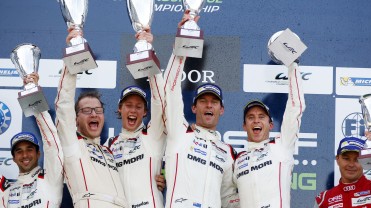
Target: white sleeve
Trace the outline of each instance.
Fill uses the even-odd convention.
[[[305,102],[300,71],[299,65],[295,62],[288,67],[289,87],[289,91],[288,98],[285,110],[281,127],[281,135],[282,143],[290,150],[294,153],[294,145],[298,138],[298,135],[301,123],[301,118],[303,113],[305,109]]]
[[[169,147],[171,148],[180,143],[174,140],[177,138],[181,138],[179,136],[180,133],[185,132],[188,125],[185,121],[184,116],[184,105],[182,96],[181,85],[181,79],[185,61],[187,59],[184,57],[176,56],[172,54],[166,69],[164,78],[165,80],[165,108],[166,128],[168,133],[167,138],[167,151],[169,151]]]
[[[155,154],[159,153],[163,147],[164,141],[165,123],[164,111],[165,109],[164,104],[165,100],[164,93],[164,84],[165,86],[164,80],[161,73],[156,75],[149,77],[149,81],[151,92],[151,106],[150,110],[151,114],[151,120],[148,126],[148,134],[151,135],[151,139],[148,142],[152,148],[149,149]]]
[[[73,155],[78,153],[78,141],[76,133],[76,116],[74,106],[74,101],[76,85],[76,75],[71,75],[65,66],[62,71],[59,83],[57,95],[55,102],[56,116],[56,125],[65,157],[69,157]]]
[[[36,121],[42,136],[43,147],[44,157],[44,163],[45,175],[44,179],[47,181],[48,187],[49,198],[55,203],[60,203],[62,199],[63,189],[63,154],[60,143],[56,128],[49,113],[46,111],[42,112],[42,113],[35,115]]]

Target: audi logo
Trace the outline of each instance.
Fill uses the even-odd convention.
[[[342,189],[345,191],[350,191],[355,190],[356,186],[355,188],[355,185],[349,185],[351,186],[346,186]]]

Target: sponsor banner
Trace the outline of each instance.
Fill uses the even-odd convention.
[[[363,117],[361,111],[361,107],[357,99],[341,98],[336,98],[335,117],[335,134],[334,153],[334,157],[335,157],[338,146],[341,139],[351,136],[363,139],[367,139],[364,136],[365,129]],[[337,185],[340,178],[340,174],[339,169],[337,165],[336,160],[334,160],[334,185]],[[370,171],[365,170],[365,175],[370,174]],[[371,142],[368,141],[366,145],[371,146]]]
[[[23,84],[23,82],[15,68],[14,64],[12,63],[10,59],[0,59],[0,87],[5,87],[3,86],[12,87],[21,87]]]
[[[341,95],[352,95],[359,96],[361,95],[370,93],[371,79],[371,69],[369,68],[353,68],[337,67],[336,70],[336,94]]]
[[[17,179],[19,171],[18,167],[14,161],[13,162],[12,156],[10,151],[0,151],[0,175],[2,175],[6,177],[8,179]]]
[[[0,89],[0,148],[10,148],[10,139],[16,134],[22,131],[22,110],[17,100],[18,96],[18,90],[8,90]]]
[[[158,12],[183,12],[182,0],[156,0],[155,3],[155,11]],[[219,12],[221,8],[220,8],[223,2],[223,0],[207,0],[201,10],[202,13],[208,13]]]
[[[288,82],[287,67],[282,65],[267,65],[245,64],[244,67],[244,79],[243,90],[246,92],[269,93],[288,93]],[[301,77],[303,82],[304,93],[309,94],[333,94],[333,67],[317,66],[300,66],[301,73]]]
[[[77,75],[77,88],[94,88],[113,89],[116,87],[117,65],[117,61],[97,61],[98,68],[86,71]],[[43,87],[57,87],[59,81],[60,75],[63,65],[63,61],[59,59],[41,59],[39,65],[39,74],[40,76],[39,85]],[[17,87],[22,87],[22,79],[18,75],[13,64],[12,64],[10,59],[0,59],[0,86]]]

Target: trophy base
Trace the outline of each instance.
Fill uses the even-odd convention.
[[[49,107],[44,95],[40,86],[36,86],[36,87],[24,91],[18,92],[18,101],[22,109],[25,116],[26,117],[27,117],[49,110]]]
[[[203,37],[203,31],[201,30],[192,30],[181,28],[179,28],[176,35],[174,49],[174,54],[177,56],[183,56],[197,58],[202,58],[203,46],[204,42]]]
[[[358,159],[364,170],[370,170],[371,168],[371,149],[363,149],[362,151],[361,149],[360,156],[359,155]]]
[[[63,60],[68,69],[71,74],[75,74],[91,69],[97,68],[98,66],[94,58],[92,51],[87,42],[83,43],[85,44],[81,44],[69,47],[64,49],[63,52]]]
[[[139,53],[128,54],[126,58],[126,65],[130,72],[134,78],[135,79],[137,79],[145,77],[152,76],[156,74],[161,73],[160,67],[160,63],[158,59],[153,50],[146,50],[148,51],[137,52]]]

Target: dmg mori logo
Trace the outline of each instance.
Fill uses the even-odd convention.
[[[343,136],[348,137],[352,136],[355,137],[359,137],[357,138],[364,136],[365,128],[364,124],[363,115],[360,113],[356,112],[350,114],[343,120],[342,125],[342,130]]]

